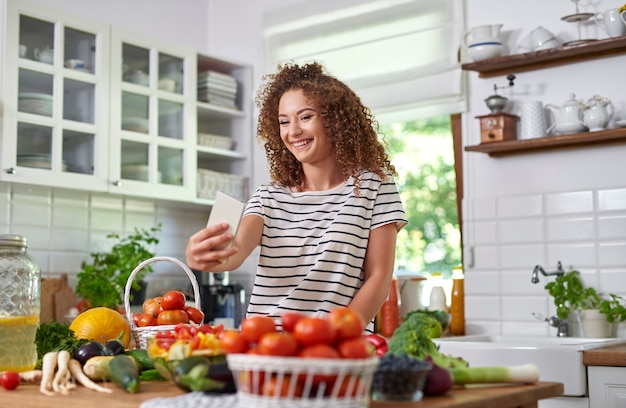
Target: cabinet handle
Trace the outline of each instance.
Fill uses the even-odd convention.
[[[496,137],[494,133],[489,133],[488,136],[488,138],[492,139]]]
[[[5,172],[8,174],[16,174],[16,169],[14,167],[10,167],[10,168],[5,169]]]
[[[122,182],[119,180],[115,180],[117,181],[113,181],[112,184],[113,186],[118,187],[122,186]]]

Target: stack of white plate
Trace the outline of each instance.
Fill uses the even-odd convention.
[[[148,181],[149,177],[149,169],[148,165],[123,165],[121,168],[121,175],[123,179],[135,180],[140,181]],[[158,182],[161,182],[162,178],[161,172],[157,172],[157,178]]]
[[[17,165],[24,167],[37,168],[42,169],[46,169],[50,170],[52,168],[51,155],[47,154],[34,154],[30,155],[17,155]],[[66,171],[68,166],[64,163],[62,163],[62,170]]]
[[[53,104],[53,99],[52,95],[40,93],[20,93],[18,97],[18,110],[22,112],[32,113],[41,115],[52,116]]]

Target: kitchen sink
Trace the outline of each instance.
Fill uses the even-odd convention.
[[[586,368],[583,364],[583,351],[601,348],[614,345],[626,343],[626,339],[605,338],[559,337],[469,335],[463,336],[433,339],[443,353],[463,358],[472,366],[503,366],[520,365],[530,363],[535,364],[539,369],[541,381],[550,381],[564,383],[564,396],[584,396],[587,392],[587,377]]]

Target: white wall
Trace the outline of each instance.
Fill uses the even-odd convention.
[[[554,333],[553,329],[535,319],[530,313],[554,314],[554,309],[543,287],[548,280],[543,277],[537,285],[530,283],[531,272],[537,263],[552,272],[560,259],[566,269],[575,268],[582,272],[587,283],[602,291],[626,295],[626,159],[626,144],[561,150],[492,159],[483,153],[464,153],[464,231],[466,282],[466,307],[468,330],[508,334],[523,333]],[[626,99],[623,77],[626,56],[618,56],[556,68],[524,73],[512,72],[518,76],[513,89],[499,92],[510,99],[508,110],[515,113],[515,102],[539,100],[546,104],[562,105],[574,93],[585,100],[596,94],[611,98],[622,117],[626,117]],[[500,0],[467,0],[467,27],[485,24],[503,24],[502,39],[507,42],[508,53],[514,52],[520,39],[530,31],[540,25],[552,31],[564,41],[578,40],[577,25],[562,21],[561,17],[575,13],[573,2],[534,0],[507,3],[505,8]],[[257,82],[264,68],[261,25],[262,6],[279,13],[279,7],[294,3],[287,0],[269,0],[254,2],[244,0],[214,1],[210,1],[209,47],[211,51],[231,58],[245,60],[255,65]],[[493,85],[507,86],[506,76],[482,79],[474,72],[469,72],[470,112],[463,115],[464,145],[480,144],[479,123],[475,116],[489,113],[483,100],[493,94]],[[596,12],[620,5],[610,0],[580,0],[581,12]],[[592,22],[581,26],[582,38],[607,38]],[[261,151],[255,167],[259,173],[265,169]]]

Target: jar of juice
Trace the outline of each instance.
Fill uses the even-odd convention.
[[[39,322],[40,308],[41,275],[39,265],[27,252],[26,238],[18,235],[0,235],[0,371],[16,371],[21,372],[31,370],[35,367],[37,356],[35,341],[35,337]]]

